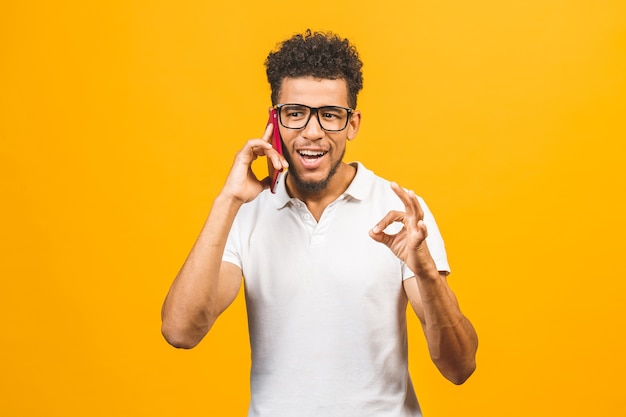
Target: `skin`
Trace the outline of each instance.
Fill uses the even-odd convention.
[[[346,147],[346,142],[355,138],[359,130],[361,115],[360,111],[355,111],[345,130],[338,132],[327,132],[322,129],[316,117],[312,116],[305,128],[301,130],[286,129],[280,125],[283,142],[283,149],[290,166],[286,182],[288,193],[306,203],[313,216],[318,220],[326,206],[343,193],[356,174],[356,169],[342,160]],[[327,105],[348,106],[346,82],[342,80],[318,80],[307,76],[307,78],[288,78],[283,81],[279,98],[281,103],[298,103],[316,107]],[[302,157],[301,151],[322,151],[326,152],[322,157],[313,160]],[[310,187],[302,187],[300,183],[317,184],[326,181],[326,185],[322,190],[310,191]]]
[[[262,137],[249,140],[237,154],[223,188],[214,201],[206,222],[195,244],[172,285],[164,303],[162,311],[162,333],[169,343],[178,348],[191,348],[197,345],[208,332],[218,317],[234,300],[241,288],[242,272],[237,266],[221,260],[228,234],[239,208],[269,186],[269,178],[257,179],[251,168],[252,162],[260,156],[268,157],[276,169],[289,168],[286,182],[288,193],[304,202],[313,216],[319,220],[325,208],[347,189],[356,173],[356,168],[342,161],[347,141],[356,138],[361,120],[361,112],[355,111],[346,129],[340,132],[327,132],[322,130],[314,115],[302,130],[291,130],[280,126],[286,158],[279,155],[270,145],[272,126],[268,125]],[[370,238],[385,245],[417,274],[404,282],[404,289],[409,302],[422,325],[432,360],[444,376],[455,384],[462,384],[474,371],[477,346],[477,336],[470,322],[461,312],[455,296],[448,284],[446,275],[438,271],[426,244],[427,231],[423,218],[423,212],[414,193],[392,183],[392,189],[404,203],[405,212],[391,211],[369,231]],[[284,79],[278,102],[304,104],[314,107],[333,105],[348,107],[347,87],[345,81],[305,77]],[[401,222],[404,227],[397,235],[388,235],[382,231],[393,222]],[[302,151],[323,151],[323,157],[312,159],[301,156]]]

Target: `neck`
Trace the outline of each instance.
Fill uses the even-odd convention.
[[[336,200],[340,195],[344,193],[356,175],[356,167],[342,162],[339,168],[326,187],[317,191],[311,191],[298,186],[294,180],[287,173],[286,183],[287,191],[290,196],[298,199],[304,202],[309,210],[318,221],[325,208],[332,202]]]

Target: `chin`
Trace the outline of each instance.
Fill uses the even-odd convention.
[[[297,178],[296,181],[297,187],[306,192],[311,193],[316,193],[324,191],[328,186],[329,178],[324,179],[326,180],[316,182],[308,181],[299,181]]]
[[[341,156],[338,160],[334,161],[326,176],[320,179],[311,179],[300,176],[296,170],[290,171],[290,175],[292,175],[296,186],[298,188],[305,192],[312,193],[317,193],[326,190],[331,180],[338,170],[341,165],[345,151],[345,148]],[[290,166],[293,166],[291,161],[288,159]],[[311,175],[311,172],[307,173]]]
[[[305,192],[311,193],[315,193],[323,191],[327,188],[331,178],[334,175],[335,171],[331,171],[328,175],[323,178],[319,179],[310,178],[305,178],[301,176],[295,171],[290,171],[290,175],[291,175],[297,188]]]

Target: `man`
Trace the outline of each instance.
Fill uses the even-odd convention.
[[[269,145],[273,125],[269,124],[262,138],[249,140],[239,152],[194,247],[175,280],[163,305],[163,335],[175,347],[192,348],[204,337],[220,314],[232,303],[244,281],[252,353],[250,417],[347,416],[422,416],[408,373],[406,321],[407,303],[420,319],[433,362],[447,379],[460,385],[474,372],[477,336],[470,322],[464,317],[447,282],[448,267],[444,245],[432,215],[420,197],[375,175],[361,164],[343,162],[347,141],[357,137],[362,115],[356,108],[357,94],[362,87],[361,62],[353,45],[335,35],[307,32],[284,41],[278,50],[269,54],[266,64],[273,105],[278,111],[284,158]],[[274,195],[268,190],[269,178],[259,181],[250,168],[253,161],[260,156],[268,157],[276,169],[287,168]]]

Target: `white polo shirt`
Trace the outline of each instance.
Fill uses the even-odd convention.
[[[326,208],[318,223],[303,202],[287,195],[283,177],[275,195],[265,190],[254,200],[241,207],[230,233],[223,260],[238,265],[243,271],[252,355],[250,417],[341,417],[356,416],[395,417],[422,416],[408,372],[406,321],[407,299],[401,282],[415,274],[386,247],[370,238],[368,231],[391,210],[404,210],[404,206],[386,181],[358,163],[356,176],[344,194]],[[433,217],[423,200],[419,198],[428,230],[427,244],[439,270],[449,271],[443,241]]]

